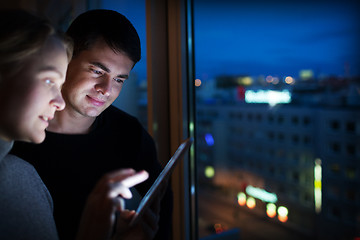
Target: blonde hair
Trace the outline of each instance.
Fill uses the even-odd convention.
[[[0,10],[0,77],[5,75],[10,76],[20,71],[25,61],[38,52],[50,36],[54,36],[61,40],[67,52],[69,62],[72,56],[73,46],[71,39],[61,32],[56,30],[50,23],[48,20],[34,15],[23,10]]]

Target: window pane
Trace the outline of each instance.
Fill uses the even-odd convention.
[[[236,1],[226,0],[216,1],[194,0],[196,88],[196,117],[198,193],[199,238],[207,239],[211,235],[229,233],[240,234],[242,239],[353,239],[360,236],[360,181],[360,48],[360,20],[356,1]]]
[[[122,90],[119,96],[113,104],[113,105],[138,118],[145,128],[147,129],[147,90],[146,67],[146,31],[145,8],[145,0],[101,0],[102,8],[107,9],[111,9],[119,12],[126,16],[131,22],[133,24],[139,35],[141,43],[141,60],[137,63],[132,71],[131,71],[129,79],[125,82]]]

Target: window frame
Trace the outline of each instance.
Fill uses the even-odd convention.
[[[193,82],[194,78],[193,29],[193,5],[192,0],[146,0],[147,58],[148,104],[148,128],[157,145],[158,157],[163,167],[184,139],[195,136],[195,86]],[[186,239],[194,240],[198,238],[197,223],[197,193],[195,154],[195,142],[190,149],[189,153],[174,171],[171,178],[174,199],[172,240]]]

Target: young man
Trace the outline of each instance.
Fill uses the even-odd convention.
[[[141,54],[139,37],[135,29],[128,19],[119,13],[109,10],[92,10],[82,14],[76,18],[67,31],[68,35],[73,38],[74,42],[73,58],[69,64],[65,83],[62,88],[62,92],[66,105],[65,109],[57,114],[48,127],[45,141],[39,145],[35,145],[17,142],[12,152],[33,164],[52,195],[54,202],[54,214],[60,238],[65,239],[74,239],[77,228],[85,201],[98,179],[107,172],[121,168],[132,168],[136,170],[146,170],[149,174],[149,179],[135,188],[143,196],[161,171],[161,167],[157,160],[155,145],[151,137],[136,119],[111,105],[118,96],[134,65],[140,60]],[[169,186],[160,201],[160,195],[153,205],[151,212],[143,217],[143,232],[151,239],[157,230],[156,239],[170,239],[172,211],[172,195]],[[158,225],[152,219],[158,219]],[[160,214],[158,211],[160,203]]]

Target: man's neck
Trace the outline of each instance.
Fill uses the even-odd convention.
[[[96,118],[97,117],[89,117],[77,114],[72,114],[65,110],[57,112],[56,111],[54,119],[50,121],[47,131],[58,133],[69,134],[85,134],[90,132],[92,124],[93,124]]]

